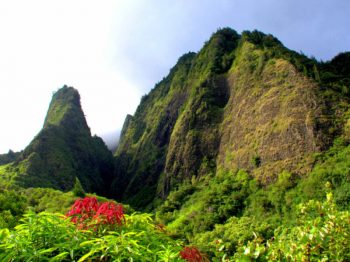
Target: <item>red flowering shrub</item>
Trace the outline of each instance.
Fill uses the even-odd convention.
[[[204,262],[205,260],[203,256],[200,252],[196,247],[183,247],[185,248],[181,251],[180,252],[180,257],[185,260],[189,262]]]
[[[116,204],[113,202],[107,202],[100,204],[96,201],[98,200],[94,197],[85,197],[84,199],[80,199],[76,200],[70,210],[66,215],[67,217],[71,217],[71,221],[77,225],[81,229],[87,229],[91,227],[95,229],[100,227],[101,225],[108,226],[121,226],[125,220],[123,210],[123,206],[120,204]]]
[[[123,206],[120,204],[116,204],[112,202],[105,202],[100,205],[97,211],[95,216],[93,218],[102,223],[103,224],[111,224],[109,225],[117,224],[120,226],[125,222],[125,218],[123,212]]]

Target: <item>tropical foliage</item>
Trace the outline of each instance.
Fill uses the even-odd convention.
[[[348,261],[350,258],[350,213],[347,211],[338,211],[335,206],[332,193],[328,193],[326,202],[312,201],[298,206],[298,217],[296,225],[292,226],[281,226],[276,229],[273,237],[267,240],[256,234],[254,240],[250,241],[245,245],[239,248],[233,259],[235,261],[249,261],[253,260],[264,261]]]
[[[84,198],[76,201],[66,216],[56,213],[43,212],[38,214],[31,212],[25,214],[20,224],[16,226],[14,230],[2,229],[0,233],[0,261],[129,261],[180,261],[182,257],[188,261],[199,261],[200,254],[191,249],[191,253],[186,248],[180,253],[183,248],[181,242],[172,239],[165,233],[163,228],[154,224],[151,215],[135,213],[130,215],[124,214],[121,205],[110,202],[99,203],[95,198]]]
[[[114,157],[99,137],[92,137],[80,104],[80,95],[74,88],[65,86],[54,94],[42,130],[23,152],[0,155],[0,261],[182,261],[195,262],[214,261],[350,261],[350,53],[341,53],[329,62],[321,62],[288,49],[275,37],[257,31],[238,33],[228,27],[217,31],[198,53],[188,53],[181,57],[165,78],[155,85],[149,94],[143,96],[135,114],[126,118],[119,145]],[[124,205],[106,197],[130,204]],[[149,213],[135,212],[134,208]]]

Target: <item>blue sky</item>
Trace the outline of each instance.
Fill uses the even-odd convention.
[[[82,106],[92,133],[100,135],[109,140],[114,139],[116,130],[121,128],[126,114],[134,112],[142,95],[146,93],[160,80],[165,76],[181,55],[189,51],[198,51],[213,32],[220,28],[228,26],[238,31],[257,29],[275,35],[289,48],[323,60],[328,60],[340,52],[350,50],[350,35],[348,27],[350,23],[350,1],[346,0],[254,0],[171,0],[73,0],[48,1],[44,0],[5,0],[0,2],[0,115],[1,119],[0,154],[12,150],[22,150],[40,130],[53,92],[65,84],[73,86],[79,90],[82,98]]]

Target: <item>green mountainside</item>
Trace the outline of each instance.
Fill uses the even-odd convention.
[[[198,53],[191,53],[184,55],[166,77],[154,87],[149,94],[145,95],[133,116],[128,116],[124,126],[119,145],[115,154],[117,161],[117,176],[119,197],[135,206],[144,207],[157,199],[165,199],[172,190],[185,181],[196,180],[208,174],[223,170],[237,171],[244,168],[261,183],[267,185],[276,180],[280,172],[287,171],[297,175],[303,175],[310,171],[314,163],[313,155],[328,148],[335,137],[341,134],[345,121],[345,113],[348,109],[349,94],[348,89],[348,54],[341,54],[329,63],[319,63],[284,47],[275,37],[257,31],[243,32],[241,36],[231,29],[225,28],[217,31]]]
[[[144,95],[134,115],[127,115],[121,133],[119,144],[113,156],[99,137],[92,137],[81,107],[79,92],[73,88],[65,86],[54,93],[42,130],[24,151],[0,155],[0,259],[4,261],[186,261],[350,261],[350,52],[341,53],[328,62],[321,62],[288,49],[275,37],[256,31],[245,31],[239,34],[228,27],[215,32],[198,53],[191,52],[182,56],[170,71],[148,94]],[[103,197],[107,197],[129,204],[122,206]],[[135,213],[133,208],[151,213]],[[47,212],[60,212],[66,216]],[[88,192],[98,193],[97,198]]]
[[[94,192],[105,195],[110,195],[109,185],[112,179],[114,165],[112,155],[105,145],[101,138],[96,136],[92,137],[80,104],[80,97],[78,91],[71,87],[64,86],[55,93],[50,104],[43,128],[39,133],[27,147],[13,163],[3,167],[1,171],[7,174],[10,178],[11,183],[23,187],[47,187],[67,191],[72,189],[75,181],[76,176],[81,182],[84,189],[88,192]]]

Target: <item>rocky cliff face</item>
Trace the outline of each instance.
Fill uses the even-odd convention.
[[[177,64],[170,72],[148,95],[144,96],[134,116],[129,116],[124,126],[119,146],[115,154],[118,164],[116,187],[121,197],[135,205],[144,206],[157,197],[166,197],[170,190],[183,181],[197,178],[220,169],[246,169],[263,183],[270,183],[281,171],[286,170],[298,174],[304,174],[312,165],[312,154],[326,148],[331,142],[337,128],[343,124],[333,121],[335,112],[334,105],[344,98],[337,88],[330,89],[325,86],[323,68],[336,68],[331,64],[321,64],[286,48],[273,36],[254,31],[238,35],[235,31],[226,28],[215,33],[198,54],[191,53],[180,58]],[[347,60],[342,57],[332,64],[344,64]]]
[[[307,77],[296,69],[294,65],[282,58],[272,57],[249,42],[244,42],[239,52],[239,56],[228,73],[226,78],[230,91],[230,97],[224,111],[221,126],[221,136],[217,162],[218,166],[229,169],[244,169],[253,170],[254,174],[259,176],[261,181],[267,182],[284,169],[297,172],[304,172],[297,166],[309,155],[322,149],[326,144],[324,130],[320,128],[322,118],[327,116],[325,105],[318,93],[319,89],[318,84],[312,79]],[[252,65],[256,65],[260,68],[253,68]]]
[[[80,97],[78,91],[71,87],[64,86],[54,94],[45,120],[44,127],[20,156],[11,168],[12,172],[16,173],[15,182],[24,187],[49,187],[66,191],[72,188],[76,177],[78,177],[86,191],[108,195],[114,167],[112,155],[103,142],[99,137],[92,137],[84,116],[80,103]]]
[[[140,105],[134,115],[127,117],[121,134],[121,139],[115,155],[117,156],[117,178],[113,187],[120,197],[125,196],[132,202],[142,205],[152,201],[157,188],[159,176],[164,169],[168,145],[175,124],[182,110],[184,103],[189,95],[186,86],[189,71],[194,55],[193,53],[189,53],[180,58],[178,64],[171,70],[170,74],[159,83],[156,86],[150,93],[142,98]]]

